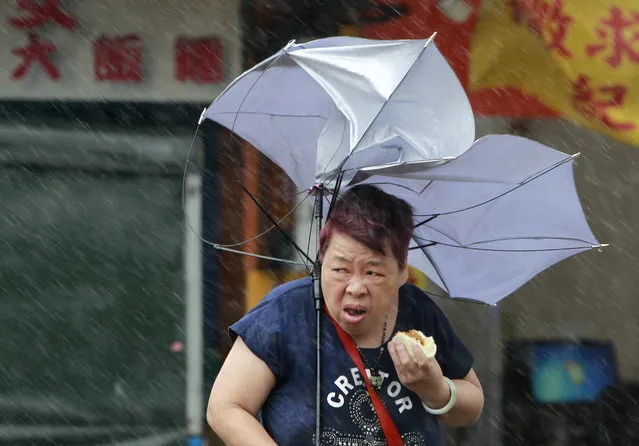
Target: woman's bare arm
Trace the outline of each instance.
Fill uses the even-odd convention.
[[[440,423],[446,426],[455,427],[469,426],[477,422],[482,412],[484,404],[484,398],[482,386],[474,370],[472,367],[467,376],[460,380],[453,380],[456,386],[457,394],[457,400],[452,410],[446,414],[438,416]],[[450,389],[448,389],[445,398],[431,406],[436,408],[444,406],[450,398]]]
[[[207,421],[215,433],[229,446],[240,445],[277,445],[256,418],[257,414],[276,383],[275,377],[267,365],[250,350],[239,336],[224,362],[211,390],[207,412]]]

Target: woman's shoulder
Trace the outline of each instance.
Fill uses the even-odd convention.
[[[285,299],[293,299],[306,298],[311,290],[312,282],[310,277],[299,278],[276,286],[262,299],[266,302],[275,301]]]
[[[438,307],[431,297],[423,290],[415,285],[407,282],[399,289],[400,300],[400,304],[407,309],[415,311],[431,311],[438,308]]]
[[[400,300],[399,307],[402,318],[407,323],[411,323],[418,327],[424,328],[438,326],[447,318],[442,310],[428,293],[415,285],[407,283],[401,287],[399,292]]]
[[[260,300],[260,301],[250,312],[258,312],[267,308],[280,307],[284,306],[287,308],[305,303],[312,300],[311,292],[312,282],[309,276],[304,278],[293,280],[276,286]]]
[[[282,284],[275,287],[267,294],[260,301],[235,323],[229,327],[232,339],[235,334],[245,335],[255,327],[268,328],[274,331],[280,332],[288,327],[291,322],[291,315],[299,316],[305,312],[303,310],[305,305],[312,306],[312,297],[310,292],[312,284],[310,278],[304,278]]]

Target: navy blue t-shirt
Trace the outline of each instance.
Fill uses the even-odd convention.
[[[315,344],[315,312],[310,277],[284,284],[274,289],[239,321],[229,328],[233,340],[239,335],[251,351],[266,363],[276,378],[276,385],[261,408],[262,424],[279,446],[313,445],[315,429]],[[343,346],[332,323],[323,311],[321,346],[322,358],[321,412],[323,445],[376,446],[386,445],[385,438],[371,401],[357,368]],[[395,331],[420,330],[427,336],[433,336],[437,346],[436,356],[444,375],[452,379],[463,379],[472,368],[473,358],[456,334],[445,316],[430,298],[417,287],[406,284],[400,288],[398,316]],[[380,375],[385,378],[378,393],[404,440],[406,446],[442,446],[442,438],[437,418],[423,410],[419,397],[400,383],[389,353],[386,348],[379,362]],[[368,366],[376,363],[380,349],[376,348],[361,351]]]

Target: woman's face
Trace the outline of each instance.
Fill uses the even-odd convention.
[[[396,259],[391,255],[383,255],[374,251],[347,235],[336,231],[332,235],[322,261],[321,280],[323,296],[330,313],[343,329],[356,338],[365,338],[371,333],[377,333],[387,314],[398,303],[398,290],[408,279],[408,267],[400,268]],[[385,252],[391,252],[388,245]]]

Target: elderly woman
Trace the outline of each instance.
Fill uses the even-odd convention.
[[[321,284],[325,307],[321,346],[322,362],[321,407],[322,427],[321,440],[323,445],[380,445],[390,443],[388,432],[394,429],[401,439],[397,444],[434,446],[443,444],[439,425],[464,426],[478,421],[484,401],[481,385],[472,367],[473,358],[436,304],[418,288],[408,283],[407,254],[413,227],[412,209],[407,203],[372,186],[362,185],[350,189],[338,200],[320,235]],[[210,395],[207,419],[212,428],[227,445],[313,445],[315,424],[315,314],[311,279],[305,278],[277,287],[230,329],[234,344],[217,377]],[[416,329],[433,338],[437,346],[436,356],[430,358],[421,349],[407,346],[394,337],[395,332]],[[360,359],[366,371],[364,377],[355,361]],[[390,415],[390,428],[388,419],[380,416],[380,411]],[[357,346],[347,352],[347,343]]]

